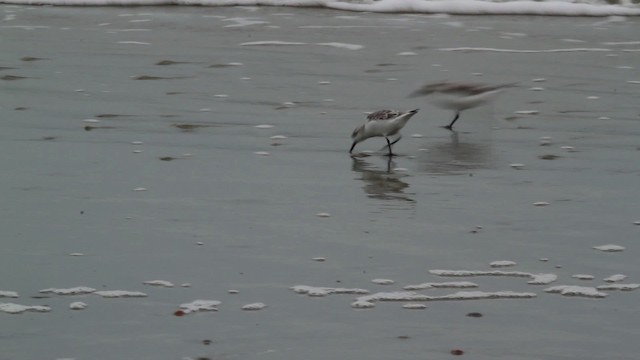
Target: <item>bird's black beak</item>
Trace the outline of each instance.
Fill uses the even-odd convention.
[[[357,143],[355,140],[352,144],[351,149],[350,147],[349,153],[351,154],[353,150]]]
[[[418,109],[414,109],[409,111],[410,113],[414,113],[414,114],[418,112],[419,111],[419,107]]]

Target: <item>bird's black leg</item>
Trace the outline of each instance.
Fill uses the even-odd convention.
[[[460,112],[456,112],[455,116],[451,123],[448,125],[443,127],[449,130],[452,130],[454,124],[458,119],[460,115]]]
[[[351,149],[350,147],[349,153],[351,154],[353,150],[357,143],[357,142],[354,141],[352,144]]]
[[[400,134],[399,137],[397,139],[392,142],[391,141],[391,145],[393,145],[399,141],[402,137]]]
[[[394,155],[391,148],[392,144],[389,139],[385,136],[385,138],[387,142],[389,150],[389,152],[388,156],[391,157]]]

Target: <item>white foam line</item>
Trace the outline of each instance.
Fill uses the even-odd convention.
[[[537,297],[536,293],[505,291],[489,292],[477,291],[463,291],[441,296],[429,296],[409,291],[403,291],[401,292],[380,292],[369,295],[361,296],[356,299],[357,302],[393,301],[418,301],[422,302],[429,301],[473,300],[490,299],[528,299]]]
[[[240,46],[294,46],[309,45],[326,46],[339,48],[353,50],[358,50],[363,48],[365,46],[358,44],[342,43],[338,42],[316,43],[292,42],[274,40],[267,41],[258,41],[241,43]]]
[[[437,50],[444,51],[462,51],[493,52],[516,53],[549,53],[572,52],[610,52],[615,50],[604,48],[572,48],[556,49],[534,50],[524,50],[510,49],[492,48],[470,47],[459,47],[455,48],[441,48]]]
[[[131,41],[119,41],[116,43],[121,44],[138,45],[150,45],[152,44],[147,42]]]
[[[31,306],[12,303],[0,303],[0,312],[3,312],[11,314],[18,314],[26,311],[35,312],[48,312],[52,309],[48,306]]]
[[[351,3],[338,1],[327,3],[327,7],[336,9],[352,11],[386,12],[399,13],[423,13],[467,15],[536,15],[559,16],[600,16],[623,15],[640,15],[640,9],[618,6],[612,6],[568,3],[556,1],[551,1],[542,3],[538,1],[491,2],[487,1],[456,0],[438,1],[408,0],[401,1],[393,0],[381,0],[373,3]]]
[[[601,43],[604,45],[608,45],[608,46],[612,45],[616,46],[617,45],[640,45],[640,41],[627,41],[625,42],[605,42]]]
[[[498,276],[521,277],[528,277],[532,279],[527,284],[538,285],[544,285],[549,284],[557,280],[557,274],[541,273],[536,274],[532,273],[516,271],[498,271],[500,270],[487,271],[454,270],[429,270],[429,272],[435,275],[449,277],[462,277],[485,276]]]
[[[636,16],[640,15],[640,9],[631,6],[611,5],[599,5],[575,3],[564,1],[525,1],[495,2],[483,0],[447,0],[443,1],[405,0],[393,0],[365,1],[357,3],[331,0],[0,0],[0,3],[28,5],[93,6],[118,5],[122,6],[145,5],[192,5],[215,6],[280,6],[303,7],[316,7],[361,12],[402,13],[450,14],[467,15],[531,15],[554,16]],[[611,21],[607,21],[600,24],[605,24]]]
[[[276,40],[272,41],[258,41],[241,43],[240,46],[275,46],[273,45],[280,46],[284,46],[303,45],[307,45],[307,43],[301,42],[293,42],[279,41]]]

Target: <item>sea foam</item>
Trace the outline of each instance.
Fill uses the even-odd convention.
[[[91,6],[131,6],[135,5],[144,6],[158,5],[209,6],[280,6],[318,8],[328,8],[338,10],[361,12],[400,13],[412,13],[472,15],[533,15],[556,16],[640,16],[640,6],[624,0],[621,5],[612,5],[604,0],[584,0],[577,2],[562,0],[530,1],[480,0],[450,0],[446,1],[404,0],[356,0],[346,1],[324,0],[0,0],[0,3],[28,5]]]

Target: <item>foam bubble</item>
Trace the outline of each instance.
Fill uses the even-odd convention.
[[[196,300],[189,303],[180,304],[179,307],[181,309],[186,313],[202,311],[218,311],[218,306],[222,303],[216,300]]]
[[[501,260],[497,261],[494,261],[490,263],[490,266],[493,267],[508,267],[515,266],[516,264],[516,262],[507,260]]]
[[[94,294],[107,298],[132,298],[147,297],[148,295],[142,292],[133,291],[119,290],[107,290],[103,291],[95,291]]]
[[[386,279],[378,278],[376,279],[372,279],[371,282],[380,285],[390,285],[395,283],[395,281],[391,279]]]
[[[594,276],[593,275],[585,274],[575,274],[570,277],[575,278],[581,280],[593,280],[594,278]]]
[[[81,295],[93,293],[97,290],[89,287],[79,286],[80,287],[66,288],[49,288],[38,291],[41,293],[52,293],[58,295]]]
[[[88,306],[86,303],[82,302],[74,302],[70,304],[69,307],[72,310],[83,310]]]
[[[162,280],[150,280],[152,281],[147,281],[143,282],[143,284],[152,286],[165,287],[169,288],[174,287],[174,284],[168,281]]]
[[[403,287],[404,290],[412,290],[410,291],[419,290],[429,289],[436,288],[475,288],[479,286],[472,282],[461,281],[459,282],[429,282],[420,284],[408,285]]]
[[[11,291],[1,291],[0,289],[0,298],[18,298],[19,296],[17,292]]]
[[[620,252],[625,250],[625,247],[619,245],[611,244],[605,244],[607,245],[594,246],[593,249],[599,250],[605,252]]]
[[[605,298],[608,294],[599,291],[593,287],[576,286],[564,285],[559,285],[557,286],[550,287],[544,290],[546,292],[559,294],[565,296],[572,296],[594,298]]]
[[[597,287],[598,290],[613,290],[628,291],[632,291],[637,289],[640,288],[640,284],[632,283],[634,284],[622,284],[619,283],[615,284],[610,284],[602,285]]]
[[[267,305],[263,303],[259,302],[255,302],[257,303],[252,303],[242,306],[242,310],[249,311],[254,311],[261,310],[267,307]]]
[[[405,304],[401,307],[405,309],[416,310],[422,310],[427,308],[427,306],[423,304],[415,303],[408,303],[410,304]]]
[[[623,280],[627,278],[627,276],[622,274],[615,274],[603,279],[606,282],[618,282]]]
[[[515,271],[504,271],[498,270],[486,271],[456,270],[429,270],[430,273],[440,276],[451,277],[462,277],[485,276],[496,276],[519,277],[527,277],[532,279],[527,284],[541,285],[539,284],[548,284],[557,280],[557,275],[549,273],[534,273]]]
[[[51,307],[47,306],[31,306],[23,305],[12,303],[0,303],[0,312],[3,312],[11,314],[17,314],[25,312],[47,312],[51,311]]]
[[[291,287],[291,290],[299,294],[304,294],[310,296],[323,296],[333,294],[367,294],[370,292],[368,290],[357,288],[344,288],[322,287],[318,287],[303,285],[298,285]]]
[[[369,309],[375,307],[375,305],[373,302],[361,300],[357,300],[351,303],[351,307],[358,309]]]

